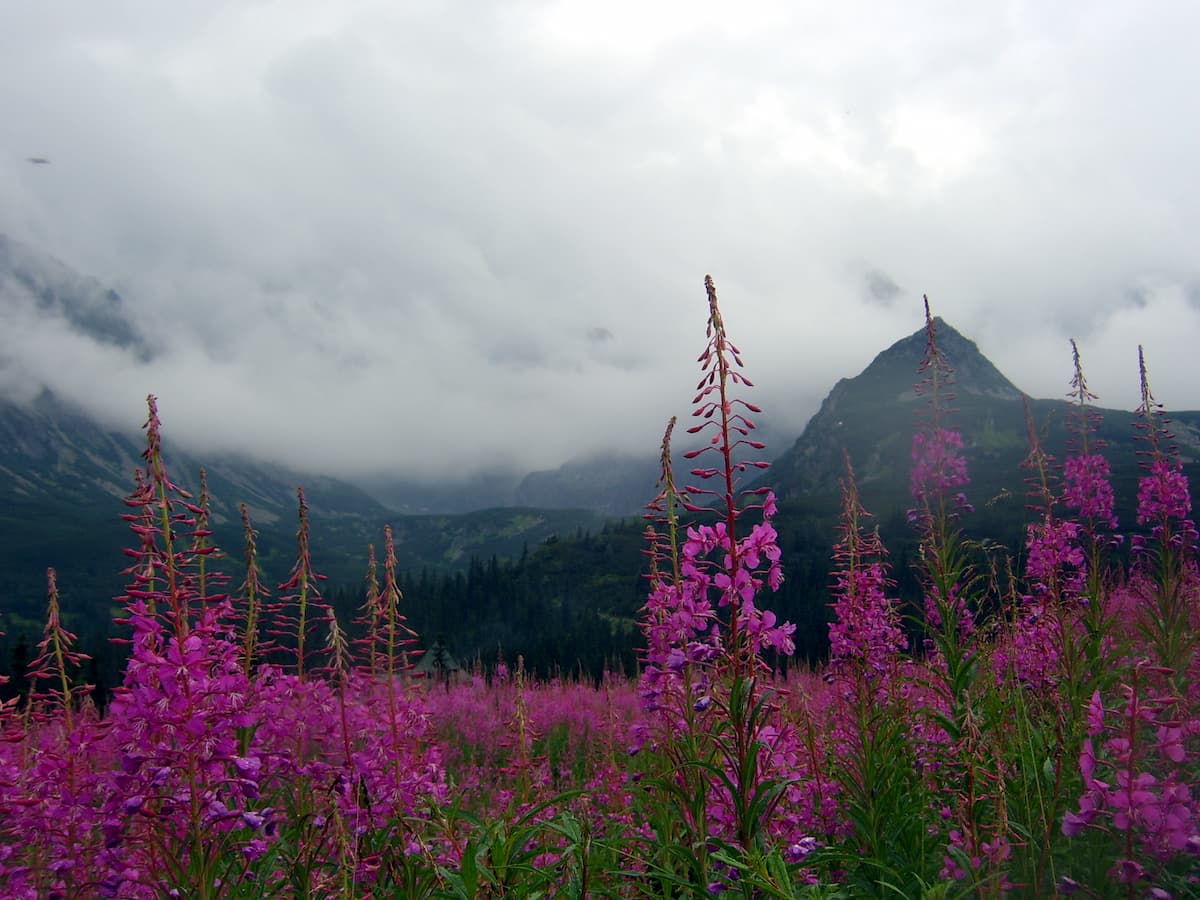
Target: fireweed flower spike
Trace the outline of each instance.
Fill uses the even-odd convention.
[[[1002,673],[1007,667],[1021,684],[1040,689],[1053,686],[1060,672],[1064,647],[1070,647],[1080,593],[1083,589],[1086,560],[1079,543],[1080,527],[1078,523],[1060,518],[1057,508],[1059,502],[1058,485],[1052,457],[1044,451],[1032,418],[1029,402],[1027,397],[1024,401],[1029,452],[1022,465],[1028,472],[1030,507],[1040,518],[1026,526],[1025,588],[1009,639],[1000,643],[995,652],[994,665]]]
[[[1163,406],[1154,399],[1150,390],[1143,352],[1139,346],[1139,367],[1142,400],[1137,412],[1142,421],[1137,424],[1142,438],[1149,446],[1141,452],[1147,460],[1142,467],[1147,471],[1139,483],[1137,523],[1142,526],[1150,526],[1152,539],[1184,551],[1194,547],[1196,540],[1195,525],[1190,521],[1191,503],[1187,478],[1183,473],[1177,447],[1172,443],[1174,436],[1167,428],[1171,421],[1163,415]],[[1135,550],[1145,548],[1145,541],[1135,540]]]
[[[1110,552],[1122,542],[1122,535],[1115,533],[1119,523],[1114,511],[1114,496],[1109,462],[1101,452],[1106,444],[1095,435],[1103,418],[1092,403],[1099,398],[1088,389],[1077,344],[1072,340],[1073,375],[1069,395],[1076,410],[1068,420],[1068,455],[1063,468],[1062,502],[1078,524],[1078,543],[1083,549],[1084,559],[1079,569],[1083,576],[1079,591],[1081,634],[1076,642],[1073,628],[1061,630],[1064,641],[1064,660],[1068,673],[1068,688],[1074,697],[1073,706],[1091,693],[1094,678],[1111,668],[1105,660],[1104,635],[1110,632],[1112,623],[1112,588],[1114,581]]]
[[[365,598],[354,624],[361,629],[365,637],[353,643],[359,648],[368,675],[373,678],[379,674],[379,648],[381,623],[385,620],[378,577],[378,569],[374,544],[368,544],[368,566],[365,581]]]
[[[73,684],[75,672],[90,657],[74,649],[77,639],[61,622],[56,572],[47,570],[47,620],[37,654],[27,673],[30,685],[21,732],[9,735],[0,718],[0,732],[5,739],[26,741],[23,772],[10,769],[0,748],[0,848],[21,846],[35,851],[28,858],[34,863],[26,872],[32,896],[83,896],[103,850],[95,826],[95,811],[106,791],[104,767],[106,729],[89,702],[79,702],[91,692],[91,686]],[[0,849],[0,886],[15,886],[21,882],[5,880],[5,852]],[[11,804],[13,787],[22,800]],[[6,707],[0,703],[0,717]]]
[[[305,680],[309,653],[308,640],[315,630],[319,621],[328,621],[331,612],[323,602],[318,585],[327,577],[315,572],[312,565],[310,546],[309,508],[302,488],[297,488],[299,527],[297,533],[297,558],[289,579],[278,587],[281,592],[292,592],[281,596],[272,609],[277,627],[274,636],[294,640],[294,650],[296,661],[296,674],[301,681]],[[320,614],[314,616],[310,607],[314,607]]]
[[[845,454],[846,476],[842,483],[841,539],[835,547],[834,561],[837,568],[834,586],[834,620],[829,626],[831,664],[835,667],[850,667],[870,677],[885,675],[895,668],[899,652],[908,646],[895,604],[887,595],[889,584],[885,549],[880,539],[878,529],[867,530],[864,520],[870,515],[862,506],[849,455]]]
[[[147,474],[128,504],[155,512],[153,517],[132,516],[131,527],[144,546],[132,571],[136,580],[126,593],[127,623],[134,635],[123,684],[115,691],[108,713],[118,761],[101,811],[114,895],[126,896],[124,882],[140,878],[137,868],[164,854],[178,862],[180,876],[210,891],[215,880],[221,844],[210,839],[213,834],[227,834],[231,820],[217,809],[233,815],[259,792],[247,775],[239,732],[256,723],[248,702],[253,692],[242,663],[241,643],[230,624],[232,608],[228,597],[209,597],[200,604],[196,547],[177,542],[176,528],[195,526],[187,496],[171,482],[162,460],[157,410],[151,397],[148,429]],[[161,589],[153,574],[163,572]]]
[[[1155,649],[1158,660],[1172,671],[1175,689],[1183,689],[1187,671],[1199,646],[1192,628],[1200,605],[1200,575],[1197,571],[1197,528],[1191,517],[1190,489],[1167,418],[1151,393],[1143,351],[1139,346],[1139,368],[1142,400],[1138,409],[1140,437],[1147,446],[1143,453],[1143,472],[1138,488],[1137,525],[1150,529],[1148,535],[1135,535],[1133,542],[1135,584],[1145,599],[1141,606],[1141,630]]]
[[[933,527],[935,520],[953,519],[959,511],[971,511],[964,494],[954,490],[969,483],[966,462],[962,456],[963,442],[961,433],[944,428],[944,415],[951,410],[946,405],[956,397],[951,390],[954,383],[953,369],[937,344],[936,323],[931,314],[928,298],[924,297],[926,350],[916,373],[922,378],[914,387],[915,394],[926,397],[926,405],[917,411],[925,420],[913,437],[912,451],[911,492],[918,506],[909,513],[909,518],[921,528]]]
[[[924,592],[926,647],[929,655],[925,686],[929,691],[915,727],[929,742],[927,764],[940,770],[947,784],[961,783],[968,788],[951,799],[946,808],[949,827],[943,877],[957,877],[966,870],[956,861],[965,853],[971,861],[970,869],[978,869],[989,854],[981,852],[985,846],[1006,854],[1008,845],[1003,815],[992,817],[988,811],[999,802],[985,785],[1001,783],[991,751],[981,738],[973,700],[978,689],[981,655],[974,613],[983,591],[958,520],[961,513],[972,511],[961,488],[969,482],[962,435],[945,427],[947,404],[952,400],[953,370],[938,344],[936,324],[925,297],[926,350],[917,373],[923,376],[915,391],[926,398],[921,424],[913,439],[911,489],[917,505],[909,514],[919,536],[919,559],[915,566]]]
[[[660,779],[668,807],[676,811],[678,823],[701,844],[712,838],[729,842],[747,852],[768,826],[786,787],[777,770],[783,758],[772,753],[784,738],[766,719],[773,709],[757,681],[766,668],[760,653],[769,649],[788,656],[793,652],[793,624],[779,624],[773,612],[758,609],[757,598],[764,585],[776,590],[782,582],[781,555],[771,520],[775,512],[775,496],[767,490],[741,491],[740,480],[748,469],[764,468],[767,463],[742,459],[743,450],[760,450],[765,445],[748,437],[756,426],[747,414],[760,412],[758,407],[733,395],[735,387],[752,385],[741,373],[740,353],[727,337],[712,278],[704,279],[709,306],[708,344],[699,358],[703,372],[695,393],[693,417],[703,420],[687,432],[707,438],[703,447],[685,453],[683,458],[712,464],[693,468],[690,474],[713,487],[687,486],[685,496],[675,488],[670,447],[673,421],[663,438],[661,490],[652,505],[650,519],[666,531],[649,528],[651,569],[650,593],[642,619],[647,645],[641,688],[642,702],[675,774]],[[681,547],[677,537],[676,506],[696,514],[699,520],[688,527]],[[702,860],[693,876],[696,884],[710,884],[711,862]],[[749,509],[760,510],[762,520],[742,535],[742,517]],[[634,728],[634,752],[647,741],[648,730]],[[693,502],[706,496],[716,501],[710,509]],[[788,834],[793,843],[805,835]],[[711,525],[702,517],[716,515]]]
[[[720,645],[716,630],[709,631],[716,618],[707,591],[707,581],[702,578],[683,579],[679,543],[678,507],[689,502],[676,488],[673,470],[671,441],[676,419],[672,417],[662,440],[660,492],[648,506],[647,555],[650,566],[648,599],[643,610],[642,629],[647,642],[641,686],[643,705],[646,710],[680,715],[679,726],[691,720],[687,698],[693,670],[691,663],[706,662],[714,658]],[[640,727],[635,734],[634,750],[639,749],[648,735]],[[703,691],[704,676],[697,672],[696,688]]]
[[[1067,459],[1064,469],[1064,497],[1067,507],[1074,510],[1081,521],[1094,533],[1099,526],[1115,532],[1118,524],[1113,511],[1114,500],[1108,460],[1099,452],[1105,444],[1094,437],[1102,417],[1090,403],[1098,398],[1088,388],[1076,342],[1072,338],[1071,342],[1074,370],[1069,397],[1075,402],[1076,412],[1068,424],[1073,436],[1072,447],[1074,451]]]
[[[257,532],[252,526],[247,505],[242,503],[240,509],[245,549],[245,562],[246,576],[241,588],[241,594],[243,601],[243,637],[242,646],[243,668],[247,676],[252,672],[259,649],[260,612],[263,603],[270,599],[270,593],[262,581],[262,573],[258,563],[257,546]]]
[[[970,637],[974,630],[974,618],[964,595],[972,575],[964,553],[961,534],[956,524],[959,514],[972,509],[961,490],[969,481],[961,433],[944,428],[947,405],[955,396],[950,389],[954,384],[953,369],[937,344],[936,325],[926,296],[925,301],[926,352],[917,371],[923,379],[914,387],[917,395],[926,397],[926,405],[917,411],[924,419],[913,437],[911,491],[917,506],[908,513],[921,539],[921,568],[925,583],[925,607],[927,626],[942,636],[942,651],[955,658],[962,657],[960,638]]]
[[[62,715],[68,733],[73,729],[73,718],[76,701],[88,695],[93,688],[89,685],[72,686],[72,670],[77,669],[92,657],[75,649],[78,637],[62,625],[56,571],[51,567],[47,572],[47,620],[42,641],[37,645],[38,655],[30,666],[27,676],[31,683],[29,701],[31,714],[37,721],[51,721]],[[34,690],[33,686],[48,684],[45,690]]]
[[[198,599],[202,604],[210,599],[210,586],[222,583],[226,579],[221,573],[209,573],[207,566],[209,556],[217,553],[217,549],[212,543],[211,538],[213,533],[210,526],[211,508],[211,499],[209,494],[206,469],[201,468],[199,473],[200,487],[198,502],[194,505],[189,504],[188,509],[195,517],[195,524],[192,534],[193,540],[191,551],[197,558]]]
[[[164,615],[169,628],[180,638],[186,638],[190,628],[191,604],[200,596],[195,584],[198,556],[183,548],[181,540],[186,531],[196,526],[190,494],[177,486],[169,477],[162,457],[161,426],[155,397],[147,396],[148,416],[145,426],[148,447],[142,454],[146,464],[144,474],[138,474],[135,492],[124,502],[140,512],[123,516],[140,540],[141,550],[125,550],[136,562],[126,571],[136,582],[127,589],[128,598],[144,603],[150,615]]]
[[[713,279],[706,275],[705,284],[709,305],[708,344],[699,358],[704,373],[697,386],[693,416],[704,421],[687,429],[689,434],[705,435],[707,442],[702,448],[684,453],[684,459],[697,460],[717,455],[716,465],[691,469],[691,474],[703,481],[716,481],[716,488],[688,486],[686,490],[692,497],[710,496],[716,498],[717,523],[689,528],[683,551],[683,575],[710,577],[712,586],[719,592],[718,606],[728,609],[728,658],[735,675],[752,675],[758,666],[757,655],[766,646],[790,656],[794,625],[776,625],[775,615],[758,611],[753,599],[764,581],[775,591],[782,584],[780,553],[768,510],[774,511],[774,495],[766,491],[761,504],[751,504],[763,510],[763,519],[744,540],[738,534],[740,519],[747,510],[739,481],[748,468],[764,469],[770,464],[759,460],[748,461],[741,458],[742,449],[761,450],[766,445],[748,437],[756,425],[746,414],[762,412],[759,407],[732,395],[735,386],[753,387],[752,382],[739,372],[743,365],[738,349],[727,337]]]

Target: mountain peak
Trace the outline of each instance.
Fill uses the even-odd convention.
[[[937,346],[953,371],[955,392],[1004,399],[1019,399],[1023,394],[979,349],[977,345],[940,317],[933,319]],[[914,384],[917,380],[917,370],[926,354],[927,330],[923,327],[878,354],[870,365],[854,379],[843,379],[839,386],[846,382],[860,383],[862,387],[889,385],[899,390],[895,398],[899,403],[915,400]]]
[[[914,388],[920,377],[917,372],[925,356],[928,336],[924,326],[880,352],[861,374],[837,382],[794,445],[775,461],[767,477],[783,498],[829,489],[844,475],[843,448],[849,451],[860,482],[889,478],[907,467],[916,412],[922,400]],[[983,355],[977,345],[941,318],[934,317],[936,345],[953,371],[953,406],[960,408],[999,403],[1019,406],[1022,392]]]

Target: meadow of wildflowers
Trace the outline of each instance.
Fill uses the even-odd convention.
[[[272,597],[257,567],[254,525],[243,507],[244,564],[236,577],[215,565],[206,488],[195,499],[176,487],[163,463],[157,407],[150,397],[145,461],[124,513],[131,532],[122,620],[128,654],[124,680],[101,715],[78,676],[85,659],[61,620],[55,572],[48,572],[46,628],[30,670],[31,690],[0,707],[0,895],[13,898],[302,897],[1200,897],[1200,578],[1188,483],[1142,361],[1137,522],[1118,523],[1094,406],[1076,349],[1071,392],[1076,409],[1068,458],[1052,460],[1031,426],[1027,469],[1030,517],[1023,552],[1010,559],[967,537],[971,481],[953,419],[954,374],[926,305],[926,355],[915,377],[923,402],[912,447],[910,523],[921,543],[915,566],[924,601],[914,612],[897,601],[889,559],[846,459],[841,527],[831,565],[830,659],[817,669],[773,673],[764,654],[790,655],[795,631],[769,609],[785,575],[774,526],[775,496],[746,477],[764,467],[740,352],[728,337],[712,281],[707,279],[708,337],[693,405],[691,471],[680,480],[672,465],[673,419],[663,440],[661,490],[649,507],[642,663],[634,679],[532,681],[516,659],[449,681],[411,675],[416,636],[407,625],[390,530],[383,535],[381,568],[372,550],[360,620],[340,623],[323,597],[301,491],[296,567]]]

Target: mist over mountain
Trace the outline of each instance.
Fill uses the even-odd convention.
[[[498,506],[513,506],[513,496],[522,475],[509,469],[499,469],[494,471],[481,472],[455,479],[419,479],[402,475],[380,475],[364,478],[353,478],[353,482],[389,509],[407,515],[467,513],[479,509],[491,509]]]
[[[97,279],[83,275],[59,261],[0,234],[0,315],[8,328],[14,327],[17,319],[35,316],[60,319],[76,332],[101,343],[136,352],[144,361],[151,357],[151,348],[133,321],[123,298],[115,291],[102,285]]]
[[[141,458],[145,439],[136,427],[124,432],[103,429],[87,412],[68,404],[48,392],[41,393],[31,405],[0,404],[0,495],[11,501],[53,503],[65,500],[91,504],[123,498],[132,491],[134,469],[145,466]],[[354,519],[380,520],[389,512],[383,505],[351,486],[330,477],[301,474],[283,467],[240,457],[216,456],[202,460],[172,443],[169,424],[162,429],[168,462],[177,483],[197,494],[199,470],[205,469],[212,498],[213,521],[218,526],[240,521],[239,503],[246,503],[254,521],[266,527],[296,518],[296,485],[304,483],[307,501],[314,513],[333,520]]]

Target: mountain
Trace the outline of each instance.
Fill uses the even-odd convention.
[[[549,508],[589,508],[611,518],[640,515],[655,494],[660,465],[652,447],[644,456],[610,454],[569,461],[556,469],[530,473],[518,485],[515,492],[516,502],[521,505]]]
[[[0,497],[11,503],[71,503],[77,507],[98,504],[108,506],[131,493],[135,469],[142,466],[143,437],[135,428],[125,433],[104,429],[83,411],[65,404],[46,390],[31,404],[0,403]],[[256,525],[271,526],[296,519],[296,486],[303,482],[312,515],[333,520],[378,520],[386,517],[388,510],[361,491],[335,479],[295,473],[285,468],[230,456],[218,456],[204,462],[170,444],[170,427],[163,427],[165,453],[174,481],[194,493],[199,490],[198,473],[204,467],[212,499],[213,523],[218,526],[240,522],[239,504],[245,502]]]
[[[552,509],[579,508],[590,509],[610,518],[641,517],[657,492],[661,469],[660,454],[652,447],[639,454],[602,453],[571,460],[556,469],[532,472],[517,485],[514,495],[516,504]],[[794,432],[785,433],[771,425],[768,415],[756,416],[755,439],[765,442],[769,452],[788,445],[794,438]],[[674,465],[677,475],[689,472],[695,466],[685,458],[684,451],[705,445],[701,439],[691,436],[681,426],[674,433]],[[680,481],[694,480],[687,476]]]
[[[407,515],[435,515],[458,514],[504,507],[520,507],[550,510],[586,510],[600,516],[615,518],[640,515],[649,499],[653,497],[658,476],[657,456],[651,447],[643,457],[615,453],[570,460],[559,467],[522,474],[511,471],[484,472],[456,482],[429,483],[400,478],[379,478],[361,479],[356,482],[363,490],[390,508]]]
[[[781,500],[834,491],[845,472],[842,448],[849,449],[860,487],[907,478],[912,436],[916,422],[915,414],[925,403],[913,388],[927,344],[924,328],[878,354],[859,376],[839,379],[793,446],[776,460],[765,479],[771,482]],[[1022,393],[970,341],[940,319],[934,319],[940,349],[955,370],[955,408],[986,409],[1020,407]],[[1017,446],[1025,445],[1024,428],[1018,434],[1005,436]]]
[[[400,477],[378,477],[359,479],[354,481],[360,488],[390,509],[406,515],[440,515],[469,513],[475,510],[516,505],[515,498],[520,475],[510,471],[499,470],[477,474],[461,480],[433,483]]]
[[[110,431],[45,391],[32,404],[0,403],[0,591],[8,625],[16,613],[42,614],[47,566],[59,568],[63,589],[74,594],[82,586],[111,597],[123,583],[116,573],[126,564],[120,548],[131,543],[128,528],[119,516],[126,511],[122,501],[133,489],[144,441],[135,428],[127,433]],[[167,467],[176,483],[197,495],[202,464],[207,473],[214,529],[219,544],[236,556],[241,545],[240,503],[246,503],[255,526],[262,532],[263,561],[276,567],[281,580],[288,572],[297,524],[296,485],[304,484],[316,538],[335,546],[364,545],[374,539],[390,512],[359,490],[334,479],[297,474],[282,467],[229,457],[216,457],[203,462],[171,444],[169,426],[163,430]]]
[[[912,438],[927,400],[913,389],[928,339],[924,327],[878,354],[863,373],[837,382],[795,443],[773,463],[763,479],[782,500],[801,500],[824,509],[836,509],[840,479],[845,477],[844,451],[849,455],[866,508],[882,515],[901,510],[908,506]],[[1023,393],[982,354],[977,345],[940,318],[934,320],[939,350],[953,369],[952,398],[947,402],[946,427],[962,432],[972,484],[966,490],[976,507],[1004,517],[1004,507],[1024,508],[1026,471],[1020,465],[1030,451]],[[1114,477],[1114,486],[1129,523],[1139,469],[1134,414],[1128,411],[1096,409],[1102,418],[1096,437],[1105,442]],[[1061,461],[1068,451],[1069,423],[1077,413],[1070,401],[1030,399],[1030,411],[1042,448]],[[1192,470],[1200,460],[1200,412],[1170,412],[1169,417],[1186,468]]]
[[[118,572],[128,564],[122,550],[133,538],[120,516],[141,460],[143,437],[134,428],[128,433],[110,431],[45,391],[30,405],[0,402],[0,614],[4,615],[3,630],[40,627],[44,609],[46,568],[57,568],[66,610],[88,610],[78,627],[103,628],[110,615],[107,599],[119,593],[126,581]],[[298,486],[303,485],[310,512],[314,566],[334,585],[360,585],[366,570],[368,544],[374,544],[381,558],[385,523],[393,526],[399,565],[403,569],[462,570],[473,558],[514,557],[549,540],[600,529],[603,518],[584,510],[552,511],[509,508],[487,510],[468,515],[404,516],[391,511],[357,487],[338,480],[243,458],[218,456],[202,460],[171,443],[169,423],[162,429],[167,467],[175,483],[197,495],[200,469],[207,471],[215,542],[231,558],[225,569],[237,575],[243,540],[239,506],[246,503],[259,536],[260,562],[269,582],[283,582],[294,561]]]

